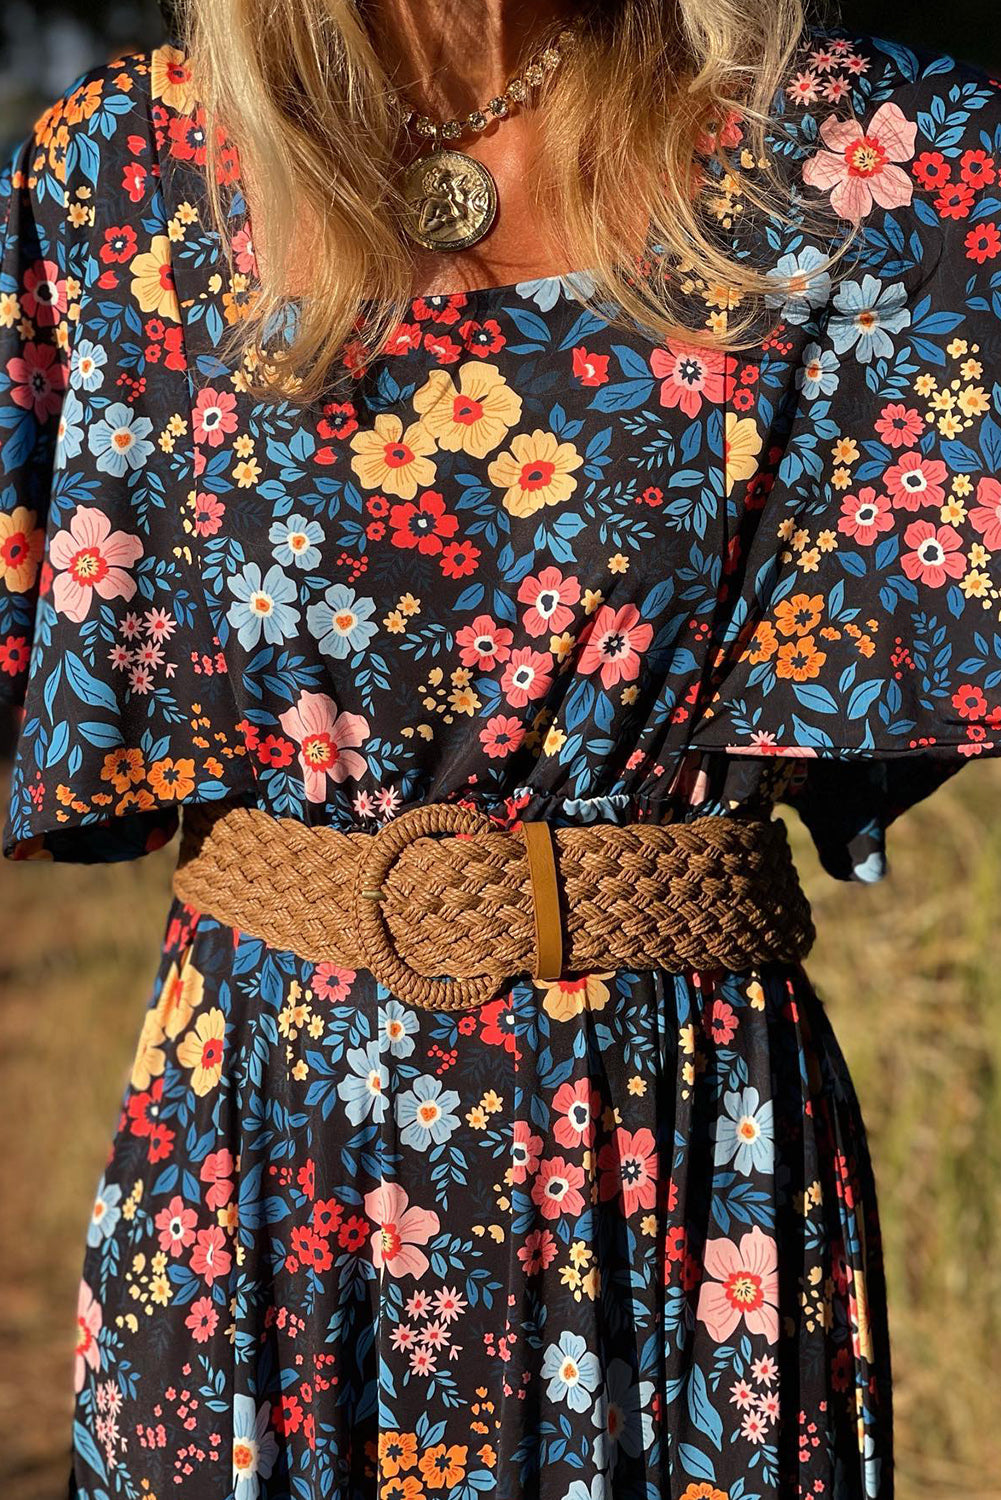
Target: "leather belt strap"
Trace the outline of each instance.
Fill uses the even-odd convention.
[[[563,939],[553,837],[549,823],[537,821],[522,822],[521,831],[525,844],[531,884],[536,960],[532,976],[538,980],[557,980],[561,974],[563,966]]]
[[[528,973],[543,983],[571,974],[650,969],[739,971],[771,961],[798,963],[813,945],[814,927],[781,819],[708,814],[675,824],[633,823],[558,827],[527,821],[515,830],[499,828],[481,811],[459,803],[426,803],[409,808],[373,834],[310,826],[247,806],[186,807],[174,891],[180,900],[225,924],[308,960],[367,970],[396,997],[431,1009],[458,1010],[488,1002],[516,975]]]

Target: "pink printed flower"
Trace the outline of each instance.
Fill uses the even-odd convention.
[[[208,1185],[205,1197],[206,1206],[210,1209],[224,1208],[230,1201],[233,1194],[233,1181],[234,1161],[231,1151],[226,1147],[207,1155],[199,1172],[200,1180]]]
[[[913,581],[919,580],[932,587],[939,587],[949,579],[961,578],[966,570],[966,560],[962,539],[955,529],[949,526],[937,526],[928,520],[916,520],[909,525],[904,534],[904,542],[914,550],[901,556],[901,565],[906,576]]]
[[[885,406],[875,424],[875,430],[890,448],[913,447],[920,437],[924,429],[924,423],[920,414],[915,408],[909,408],[897,403]]]
[[[851,537],[860,545],[867,546],[872,544],[880,534],[893,528],[893,520],[889,496],[878,494],[871,486],[860,489],[858,496],[848,495],[842,500],[838,531]]]
[[[977,506],[970,513],[970,520],[973,526],[983,537],[983,545],[992,552],[1001,550],[1001,482],[992,477],[985,477],[979,481],[976,493]]]
[[[529,576],[522,582],[517,595],[518,602],[530,605],[523,618],[524,627],[530,636],[537,637],[548,632],[559,633],[569,625],[573,617],[572,606],[578,603],[581,593],[579,581],[572,577],[566,579],[556,566],[547,566],[536,576]]]
[[[213,1335],[218,1324],[218,1313],[210,1296],[202,1296],[193,1302],[185,1323],[196,1343],[206,1343]]]
[[[365,1213],[379,1226],[371,1237],[373,1263],[377,1269],[383,1268],[391,1275],[421,1277],[428,1271],[430,1262],[419,1246],[427,1244],[431,1237],[439,1232],[440,1224],[438,1215],[433,1211],[410,1206],[408,1195],[399,1184],[383,1181],[380,1187],[366,1194],[364,1201]]]
[[[186,1205],[181,1197],[175,1195],[166,1207],[160,1210],[155,1219],[155,1226],[159,1233],[159,1243],[161,1251],[176,1257],[194,1242],[197,1217],[196,1211]]]
[[[54,327],[67,310],[66,282],[61,279],[58,264],[47,260],[39,260],[25,272],[21,304],[24,313],[39,327]]]
[[[920,452],[911,451],[904,454],[886,473],[884,481],[893,498],[894,507],[915,511],[924,505],[940,506],[943,502],[945,494],[943,483],[947,476],[946,466],[941,460],[925,458]]]
[[[703,1253],[704,1278],[700,1290],[696,1316],[706,1325],[712,1339],[721,1345],[729,1339],[742,1320],[750,1333],[763,1335],[771,1344],[777,1342],[779,1333],[778,1300],[778,1260],[775,1240],[756,1225],[741,1237],[739,1245],[726,1238],[707,1240]]]
[[[536,1172],[544,1143],[540,1136],[532,1132],[530,1126],[524,1120],[516,1120],[513,1124],[510,1174],[512,1182],[522,1184]]]
[[[257,275],[257,260],[250,229],[244,226],[232,239],[232,248],[236,269],[243,275],[253,276]]]
[[[199,393],[193,412],[194,435],[196,442],[213,448],[221,445],[225,436],[237,431],[236,397],[231,393],[204,387]]]
[[[527,1237],[523,1245],[518,1251],[518,1258],[527,1277],[547,1268],[558,1254],[558,1244],[550,1230],[533,1230]]]
[[[311,987],[316,998],[326,1001],[337,1003],[346,999],[356,978],[356,971],[325,962],[317,966],[314,970],[311,982]]]
[[[916,124],[907,120],[896,103],[886,102],[875,113],[865,130],[856,119],[842,120],[831,114],[820,128],[820,139],[824,147],[807,161],[803,170],[804,181],[811,186],[831,193],[831,207],[842,217],[859,221],[871,212],[874,202],[886,210],[910,204],[913,193],[912,179],[899,164],[910,161],[914,153]]]
[[[207,492],[198,492],[195,501],[195,530],[197,535],[204,537],[215,535],[219,531],[225,512],[225,504],[216,496]]]
[[[333,700],[327,694],[302,691],[296,705],[279,716],[285,734],[300,745],[299,760],[303,772],[307,801],[321,803],[327,800],[327,778],[339,783],[351,778],[361,778],[368,769],[366,760],[355,748],[365,742],[369,732],[368,722],[363,716],[345,712],[339,714]]]
[[[136,583],[127,571],[143,554],[143,543],[138,536],[112,530],[109,518],[96,507],[78,506],[67,529],[60,530],[53,538],[50,549],[50,563],[57,572],[53,586],[53,600],[57,612],[76,622],[82,622],[89,612],[94,593],[105,599],[132,598],[136,591]]]
[[[488,757],[493,759],[505,757],[518,749],[525,737],[525,726],[515,717],[504,715],[494,715],[480,732],[479,737],[485,753]]]
[[[96,1374],[101,1369],[101,1357],[98,1339],[103,1323],[102,1310],[86,1281],[81,1281],[78,1293],[77,1326],[77,1337],[75,1353],[75,1390],[78,1394],[83,1388],[88,1368]]]
[[[490,615],[479,615],[470,624],[465,626],[456,633],[456,641],[460,649],[460,660],[465,667],[477,667],[484,671],[490,672],[498,663],[506,661],[510,655],[510,647],[514,633],[508,628],[497,625]]]
[[[578,667],[579,672],[586,675],[600,669],[601,685],[607,690],[622,680],[631,681],[639,675],[640,654],[648,648],[653,636],[653,626],[647,623],[641,624],[639,610],[630,602],[616,611],[609,605],[603,605],[579,638],[584,647]]]
[[[555,1119],[553,1133],[558,1143],[566,1149],[582,1146],[589,1147],[593,1145],[596,1131],[596,1121],[602,1107],[600,1091],[586,1077],[562,1084],[553,1098],[552,1108]]]
[[[532,1185],[531,1198],[546,1219],[555,1219],[565,1213],[575,1217],[581,1213],[585,1201],[579,1189],[585,1181],[582,1169],[566,1161],[561,1155],[542,1162]]]
[[[507,700],[513,707],[521,708],[531,701],[545,696],[552,684],[552,658],[529,647],[523,647],[513,652],[502,676],[501,687]]]
[[[216,1224],[197,1232],[196,1244],[191,1256],[190,1265],[193,1272],[204,1279],[207,1286],[211,1287],[217,1279],[224,1277],[230,1270],[232,1262],[231,1252],[226,1248],[226,1237],[222,1228]]]
[[[58,352],[53,346],[46,344],[25,343],[21,357],[15,356],[8,361],[7,370],[12,384],[10,394],[12,401],[25,410],[32,410],[38,423],[43,424],[61,408],[66,382],[66,370]]]
[[[597,1164],[600,1173],[599,1184],[599,1197],[602,1202],[622,1194],[624,1214],[629,1217],[638,1208],[649,1209],[654,1206],[658,1173],[658,1159],[655,1139],[649,1129],[643,1128],[633,1133],[620,1126],[616,1131],[613,1140],[604,1145],[598,1153]]]
[[[654,376],[661,380],[660,398],[662,405],[669,408],[678,407],[687,417],[697,417],[704,401],[715,406],[723,401],[725,386],[725,355],[721,352],[668,340],[666,349],[654,349],[649,362]]]

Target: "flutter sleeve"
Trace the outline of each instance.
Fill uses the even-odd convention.
[[[1001,94],[978,70],[876,39],[820,39],[782,95],[776,143],[793,179],[793,218],[766,226],[762,240],[777,275],[799,275],[799,289],[772,299],[777,321],[761,348],[737,361],[727,400],[727,487],[737,520],[735,587],[716,664],[715,691],[693,738],[706,747],[789,758],[782,799],[799,809],[828,871],[840,879],[876,880],[885,871],[885,830],[895,818],[970,762],[1001,754]],[[821,262],[833,244],[816,233],[815,209],[858,231],[842,264],[827,271]]]
[[[108,861],[143,854],[173,835],[183,803],[242,796],[251,785],[235,704],[201,582],[191,508],[195,488],[186,359],[159,173],[147,59],[140,54],[85,76],[43,116],[0,177],[0,455],[0,685],[19,722],[3,851],[9,856]]]

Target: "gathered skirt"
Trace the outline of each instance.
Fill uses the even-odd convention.
[[[111,1154],[95,1199],[79,1296],[72,1492],[88,1496],[325,1500],[756,1500],[793,1496],[886,1500],[892,1488],[890,1365],[877,1203],[859,1104],[823,1004],[800,965],[772,965],[744,973],[602,973],[559,984],[512,983],[495,1001],[463,1014],[416,1010],[379,991],[369,974],[304,963],[175,904]]]

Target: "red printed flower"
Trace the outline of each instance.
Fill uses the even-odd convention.
[[[442,551],[446,540],[453,537],[458,527],[457,517],[447,513],[443,496],[436,491],[425,491],[416,502],[405,502],[393,505],[389,517],[393,545],[407,549],[416,548],[422,555],[435,555]]]

